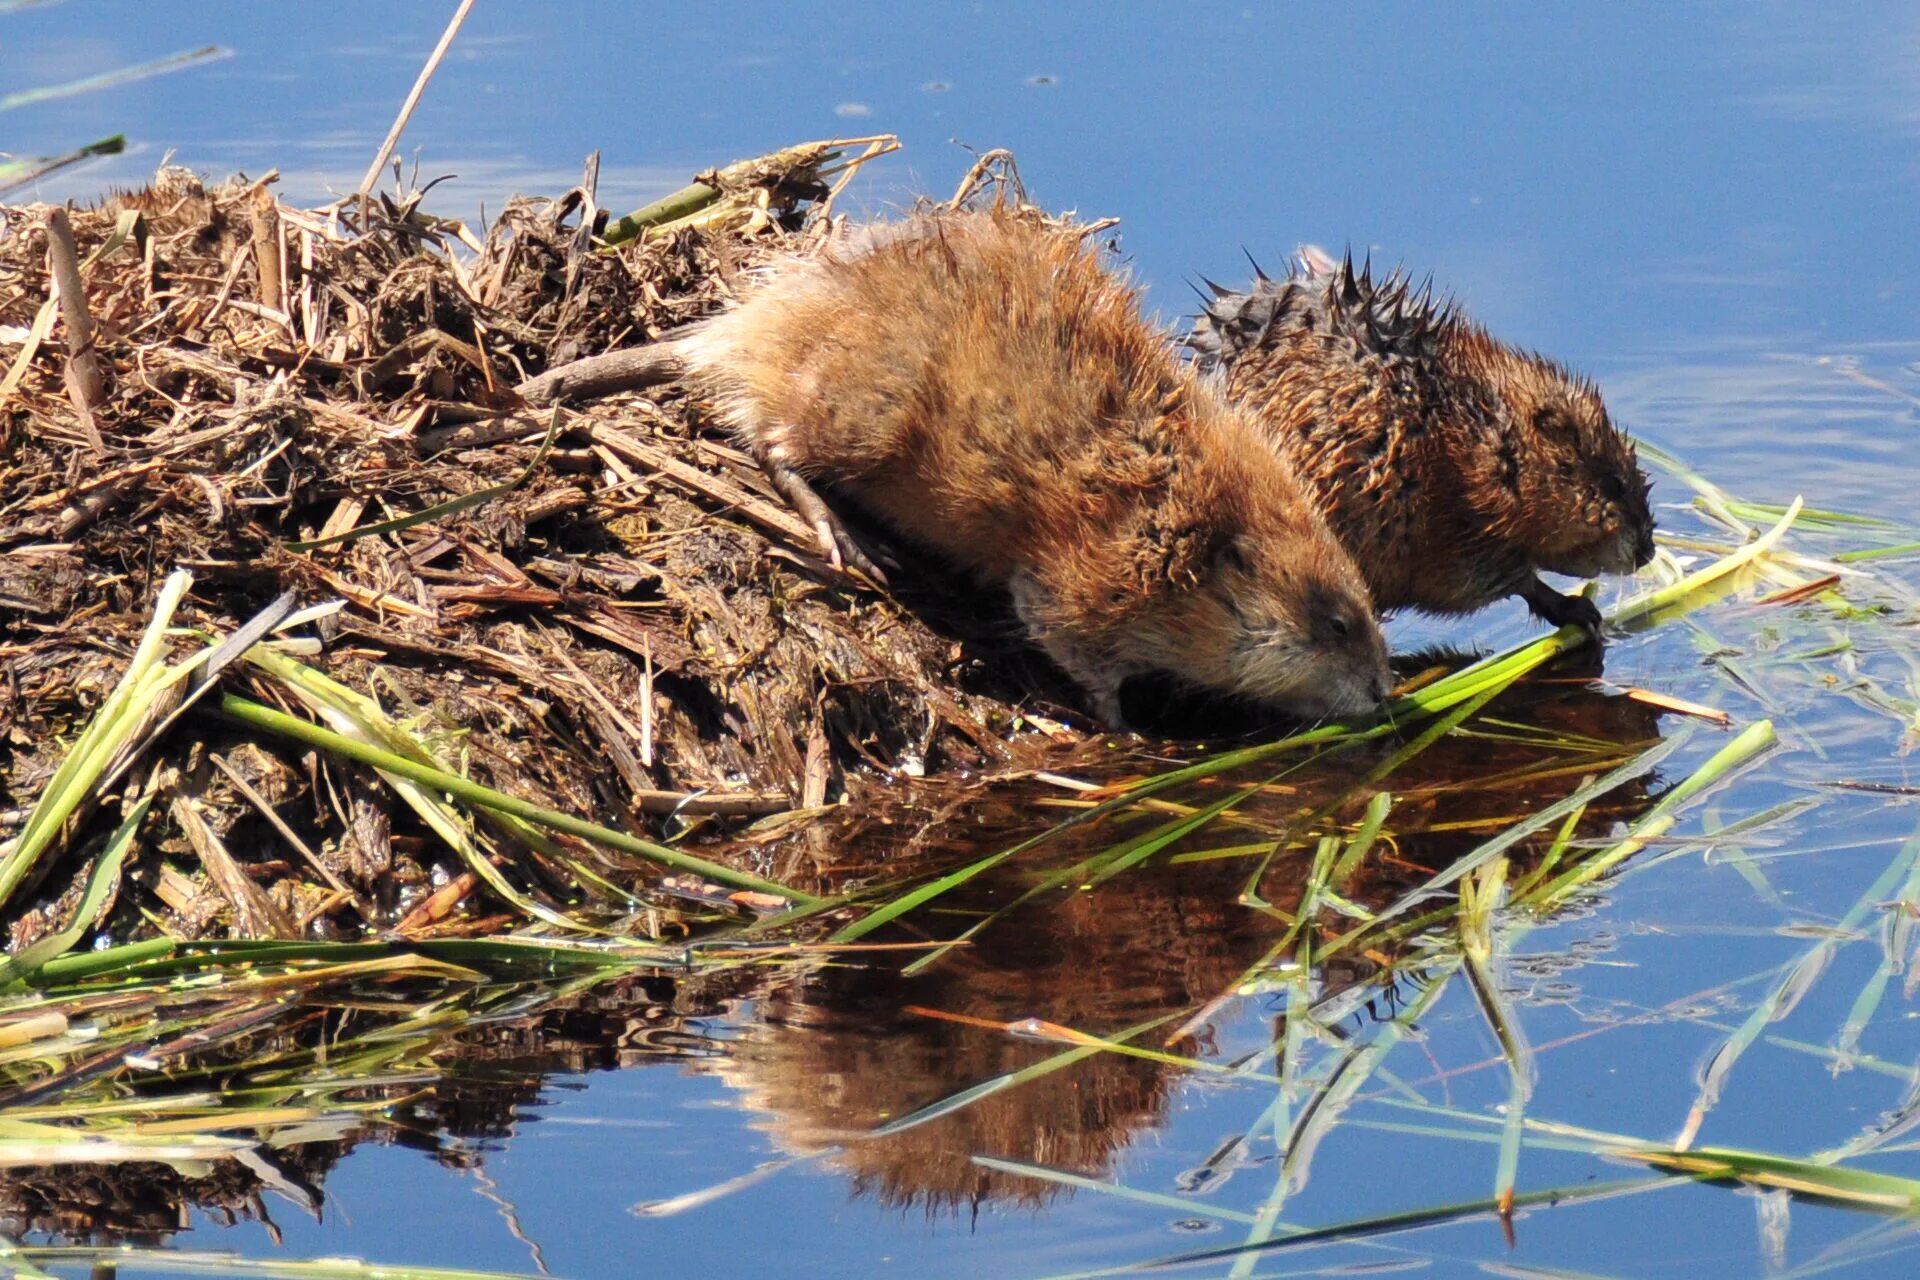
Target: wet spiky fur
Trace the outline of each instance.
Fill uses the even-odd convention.
[[[1265,448],[1257,427],[1173,357],[1164,335],[1142,320],[1135,289],[1106,269],[1078,230],[1005,209],[921,215],[825,254],[778,262],[740,304],[672,343],[694,387],[768,466],[826,482],[891,526],[1010,591],[1026,628],[1114,719],[1120,679],[1147,669],[1314,714],[1360,710],[1377,702],[1386,685],[1385,654],[1361,577],[1290,471]]]
[[[1260,272],[1245,293],[1214,287],[1188,341],[1201,368],[1217,375],[1230,401],[1255,413],[1273,446],[1313,485],[1324,513],[1366,575],[1378,609],[1410,607],[1441,614],[1469,612],[1515,594],[1552,621],[1598,624],[1591,604],[1554,593],[1534,576],[1541,569],[1580,576],[1631,571],[1648,561],[1653,548],[1647,485],[1630,440],[1613,426],[1596,387],[1547,359],[1506,346],[1399,270],[1375,281],[1370,268],[1305,250],[1298,268],[1277,281]]]

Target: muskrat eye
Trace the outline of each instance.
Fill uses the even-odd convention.
[[[1333,615],[1328,620],[1329,629],[1335,638],[1344,641],[1349,637],[1351,629],[1350,625],[1346,619],[1338,615]]]
[[[1243,574],[1252,574],[1252,565],[1239,539],[1233,539],[1223,544],[1218,554],[1218,562]]]

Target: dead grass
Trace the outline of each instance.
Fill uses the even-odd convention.
[[[555,421],[521,403],[514,385],[561,362],[647,342],[720,306],[743,270],[826,235],[836,186],[891,139],[800,146],[702,175],[685,193],[621,221],[621,243],[608,246],[592,180],[556,198],[516,198],[481,231],[427,213],[424,192],[301,210],[276,200],[271,178],[209,187],[177,168],[91,209],[0,208],[0,326],[7,326],[0,431],[0,823],[16,826],[124,668],[170,571],[194,575],[178,623],[214,637],[229,634],[282,592],[343,605],[320,621],[312,667],[378,702],[459,772],[514,796],[659,838],[717,842],[750,817],[896,789],[908,777],[994,770],[1049,743],[1020,713],[1057,686],[1004,643],[1006,622],[939,576],[898,603],[813,557],[810,536],[730,445],[705,431],[676,393],[616,397]],[[194,715],[122,779],[118,794],[163,799],[111,905],[114,935],[358,934],[405,919],[415,931],[486,926],[457,862],[369,769]],[[60,927],[76,901],[86,860],[68,855],[13,899],[15,948]],[[581,887],[515,850],[530,891],[570,901]],[[256,701],[291,707],[284,688],[235,668],[226,685]],[[55,275],[84,278],[86,334],[51,294]],[[612,881],[645,900],[658,876],[632,868]],[[804,846],[780,839],[781,874],[805,874]]]

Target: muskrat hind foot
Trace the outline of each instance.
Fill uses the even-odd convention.
[[[1572,625],[1586,630],[1596,643],[1602,642],[1602,616],[1596,604],[1587,597],[1559,593],[1535,576],[1517,593],[1535,615],[1556,627]]]
[[[758,461],[774,487],[812,529],[822,555],[836,567],[849,567],[865,575],[883,587],[889,585],[885,574],[807,480],[792,468],[762,456]]]

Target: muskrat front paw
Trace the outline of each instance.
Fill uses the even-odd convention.
[[[1585,630],[1597,642],[1602,639],[1602,616],[1597,606],[1590,598],[1559,593],[1535,577],[1518,593],[1535,615],[1556,627],[1572,625]]]

